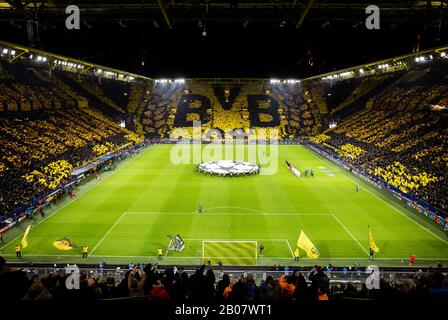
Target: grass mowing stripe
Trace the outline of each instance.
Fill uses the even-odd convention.
[[[408,215],[404,213],[400,210],[394,206],[392,205],[374,192],[371,191],[372,186],[367,183],[363,184],[368,186],[368,187],[364,189],[375,197],[379,199],[397,212],[411,221],[437,238],[441,241],[447,244],[448,244],[448,241],[442,238],[423,225],[416,221]],[[332,161],[322,156],[320,157],[314,153],[316,152],[309,148],[307,148],[313,156],[321,160],[325,160],[332,168],[348,177],[352,182],[358,183],[352,176],[345,172],[344,172],[342,168],[338,166],[335,167],[331,162]]]
[[[94,184],[89,188],[83,192],[78,196],[72,199],[61,207],[56,210],[56,211],[44,218],[35,225],[34,228],[41,224],[43,222],[52,217],[77,200],[94,189],[99,185],[105,181],[106,181],[112,176],[127,166],[131,163],[136,159],[137,159],[139,155],[143,154],[145,153],[139,153],[137,156],[131,159],[125,163],[116,170],[111,173],[105,178]],[[0,247],[0,251],[1,250],[19,238],[23,236],[24,232],[18,236],[4,245],[4,246]],[[145,150],[146,151],[152,148],[152,146]]]
[[[356,238],[348,229],[339,219],[336,215],[332,214],[334,215],[332,215],[335,219],[352,238],[367,255],[370,253],[361,245],[361,244]]]
[[[119,168],[110,174],[104,179],[101,180],[86,190],[78,196],[72,199],[54,212],[41,220],[35,225],[32,227],[30,231],[51,217],[52,217],[75,201],[77,200],[87,193],[95,188],[103,182],[107,180],[112,176],[123,168],[125,167],[135,159],[136,157],[132,158],[134,159],[130,159],[130,161],[124,164]],[[1,247],[0,246],[0,251],[24,235],[24,232],[19,235]]]
[[[256,265],[257,251],[258,250],[256,241],[239,241],[241,240],[225,241],[221,241],[203,242],[203,260],[222,258],[226,260],[223,263],[229,262],[239,265],[250,264]],[[255,256],[251,256],[252,253]],[[249,261],[245,260],[249,259]]]
[[[125,215],[125,213],[123,213],[106,233],[99,241],[95,246],[90,252],[88,256],[90,256],[91,252],[92,254],[104,240],[113,230],[119,223]]]
[[[422,265],[433,265],[429,259],[436,257],[443,258],[448,257],[448,246],[395,212],[368,192],[354,193],[354,185],[347,175],[339,172],[301,146],[280,146],[279,163],[289,160],[301,169],[323,166],[336,175],[318,174],[315,178],[303,177],[298,179],[285,168],[270,176],[252,176],[229,179],[199,175],[194,170],[194,165],[175,165],[170,162],[171,146],[157,145],[156,149],[143,154],[125,169],[78,201],[33,230],[30,245],[23,253],[24,257],[20,260],[14,257],[13,243],[1,251],[8,254],[8,261],[13,263],[45,261],[56,263],[87,263],[96,264],[103,260],[119,264],[127,264],[129,259],[150,262],[157,260],[157,248],[166,248],[170,240],[166,238],[166,234],[180,234],[186,241],[186,248],[182,253],[170,252],[160,260],[160,264],[184,264],[193,265],[202,263],[202,241],[222,240],[243,241],[248,243],[218,243],[218,247],[207,244],[205,255],[214,256],[228,256],[228,261],[222,261],[224,265],[237,264],[254,265],[255,247],[249,241],[257,241],[266,247],[264,257],[256,261],[257,265],[271,266],[275,264],[292,263],[292,254],[298,234],[297,225],[307,231],[321,252],[320,260],[301,260],[302,265],[328,262],[349,265],[357,261],[364,265],[368,263],[367,256],[331,214],[335,215],[368,250],[368,243],[363,235],[364,226],[374,226],[376,239],[382,250],[382,259],[374,260],[380,265],[405,265],[409,258],[391,260],[391,257],[407,257],[415,253]],[[81,255],[72,257],[58,252],[51,244],[53,240],[66,235],[77,243],[87,243],[93,248],[105,236],[103,240],[87,259],[82,259]],[[439,235],[439,231],[422,217],[415,218],[409,209],[400,205],[400,210]],[[206,212],[200,215],[195,212],[198,203],[202,204]],[[20,228],[9,237],[15,236],[24,231]],[[88,183],[79,193],[92,186]],[[106,236],[106,234],[116,222],[115,228]],[[66,203],[62,201],[54,210]],[[222,248],[228,249],[229,253],[222,252]],[[387,201],[386,196],[376,193]],[[213,247],[217,252],[207,251]],[[214,265],[218,260],[211,260]]]

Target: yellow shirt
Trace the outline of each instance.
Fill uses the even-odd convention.
[[[18,252],[22,251],[21,250],[21,246],[19,245],[18,245],[15,247],[15,251]]]
[[[162,255],[163,254],[163,250],[162,249],[158,249],[158,255]]]
[[[83,253],[87,253],[88,252],[88,248],[89,247],[85,246],[83,248]]]

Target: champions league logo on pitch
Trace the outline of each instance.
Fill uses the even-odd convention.
[[[258,128],[256,131],[252,129],[248,130],[236,129],[223,133],[217,129],[202,130],[200,121],[193,121],[193,127],[191,131],[184,128],[178,128],[174,129],[170,136],[170,141],[175,144],[171,151],[170,157],[171,163],[176,165],[185,164],[192,164],[199,165],[203,163],[224,160],[236,160],[245,161],[256,164],[261,168],[259,172],[260,175],[273,175],[277,172],[278,166],[278,141],[279,133],[277,129],[271,128]]]

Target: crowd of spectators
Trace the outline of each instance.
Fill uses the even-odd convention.
[[[0,156],[0,197],[1,201],[0,208],[1,215],[9,213],[15,209],[26,205],[37,196],[54,189],[61,183],[69,178],[71,170],[86,164],[102,154],[111,151],[116,147],[132,142],[141,142],[141,137],[137,137],[130,132],[120,127],[116,124],[112,125],[106,120],[98,120],[102,116],[97,113],[97,119],[91,116],[94,111],[73,109],[69,110],[31,112],[26,114],[15,114],[9,117],[0,118],[0,146],[3,152]],[[105,150],[102,146],[107,146]]]
[[[163,271],[155,264],[147,264],[131,265],[122,278],[117,278],[113,273],[102,270],[80,272],[80,290],[68,290],[66,286],[67,274],[56,269],[43,275],[5,266],[5,259],[0,257],[0,300],[47,300],[60,301],[66,299],[74,299],[91,300],[124,298],[153,301],[161,301],[179,303],[236,303],[275,302],[279,301],[296,302],[336,300],[353,298],[360,299],[390,299],[411,298],[448,299],[448,277],[438,269],[432,269],[428,273],[416,272],[403,279],[391,280],[381,279],[379,290],[368,290],[364,281],[333,281],[331,271],[317,265],[310,270],[302,271],[298,269],[286,272],[277,278],[269,275],[262,279],[257,279],[251,272],[235,277],[223,270],[215,270],[209,266],[203,265],[192,272],[185,271],[183,267],[165,267]]]
[[[443,84],[442,80],[427,70],[405,74],[390,85],[373,98],[369,107],[362,108],[337,126],[311,138],[311,140],[331,152],[345,159],[355,167],[359,168],[374,176],[378,177],[400,190],[445,211],[448,211],[448,201],[446,195],[448,191],[448,150],[447,146],[448,138],[448,116],[442,111],[431,110],[430,105],[444,105],[448,97],[448,85]],[[429,77],[430,81],[423,81]]]
[[[174,117],[176,110],[176,106],[180,92],[176,90],[168,91],[163,89],[163,87],[155,87],[151,92],[145,95],[136,109],[137,127],[148,136],[152,138],[167,138],[173,127]]]
[[[73,107],[77,105],[77,101],[72,97],[60,92],[57,87],[51,86],[44,82],[36,78],[34,82],[21,82],[15,79],[13,74],[6,70],[2,69],[0,64],[0,111],[25,111],[47,109],[59,109],[65,107]],[[20,69],[21,73],[30,72],[26,70]]]
[[[287,138],[317,132],[321,125],[321,112],[309,91],[305,91],[299,86],[287,86],[281,87],[277,86],[262,88],[256,83],[243,85],[236,87],[216,87],[206,84],[193,82],[186,87],[154,86],[150,96],[142,100],[137,109],[138,124],[146,134],[160,138],[167,138],[174,129],[179,127],[192,135],[192,129],[191,125],[180,126],[176,125],[174,119],[178,113],[183,111],[178,108],[187,107],[192,110],[207,107],[207,110],[200,110],[206,116],[201,118],[200,113],[190,112],[186,114],[186,123],[193,121],[201,121],[201,128],[204,133],[213,128],[219,130],[223,135],[236,129],[243,130],[247,135],[258,136],[259,131],[271,128],[278,130],[277,138]],[[249,103],[248,96],[255,96],[259,98],[256,102],[257,115],[252,117]],[[202,105],[201,101],[193,99],[195,95],[205,97],[210,103],[206,106]],[[183,102],[187,97],[191,97],[187,106]]]
[[[99,156],[129,143],[139,143],[143,140],[142,136],[121,127],[115,122],[87,106],[77,92],[57,78],[50,79],[43,70],[29,69],[19,64],[15,65],[0,64],[0,147],[2,151],[0,158],[0,216],[7,214],[18,208],[28,206],[31,200],[56,188],[62,183],[68,180],[73,169],[86,164]]]
[[[110,106],[117,110],[122,111],[123,109],[123,105],[120,105],[109,96],[113,90],[108,90],[108,87],[106,86],[108,93],[104,92],[106,91],[102,89],[101,82],[98,82],[97,78],[86,76],[81,78],[77,76],[79,75],[68,73],[64,74],[73,81],[75,81],[83,88],[92,95],[94,96],[106,105]],[[128,92],[123,91],[121,94],[122,97],[126,93],[126,97],[128,97]],[[111,80],[105,79],[104,82],[107,83]]]

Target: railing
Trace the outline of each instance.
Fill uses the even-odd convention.
[[[196,140],[192,139],[180,140],[177,141],[170,138],[162,138],[160,139],[153,139],[154,143],[167,144],[175,144],[182,143],[189,144],[200,143],[204,144],[217,143],[225,144],[229,143],[238,144],[271,144],[270,140],[268,138],[266,141],[258,142],[257,139],[246,140],[242,139],[236,139],[232,141],[227,140],[223,139],[219,140],[214,140],[206,139]],[[288,139],[289,138],[273,140],[272,144],[275,143],[281,145],[287,145],[302,144],[308,141],[305,136],[300,138]]]
[[[269,277],[277,279],[284,275],[292,275],[296,269],[282,270],[256,269],[238,270],[230,268],[217,268],[213,270],[218,281],[225,274],[229,275],[231,279],[236,279],[250,275],[254,278],[257,283]],[[324,272],[328,277],[331,283],[365,283],[367,279],[373,273],[366,271],[366,268],[359,268],[341,271],[330,271],[324,268]],[[90,268],[82,266],[78,266],[79,272],[97,278],[113,278],[116,284],[126,278],[126,275],[129,270],[128,268]],[[430,269],[420,270],[413,268],[408,271],[385,271],[379,269],[378,278],[387,281],[392,281],[411,280],[417,277],[426,277],[431,271]],[[59,274],[61,276],[66,276],[72,273],[73,269],[67,269],[63,266],[58,266],[54,267],[34,267],[20,268],[30,279],[36,276],[42,278],[51,275]],[[185,272],[190,276],[196,272],[197,269],[191,268],[185,268],[183,272]],[[309,268],[300,271],[304,276],[306,280],[311,272]],[[447,275],[448,269],[443,269],[439,268],[437,270]],[[161,267],[158,271],[163,274],[166,270]]]

